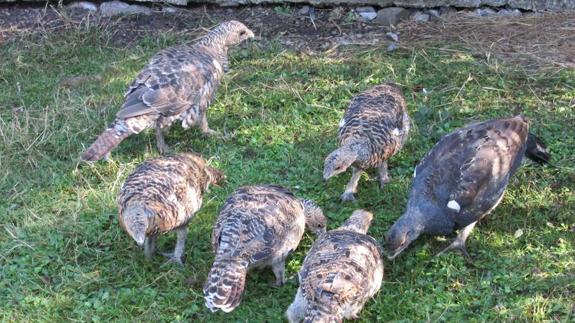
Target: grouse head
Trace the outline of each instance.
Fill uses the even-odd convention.
[[[410,243],[417,239],[423,230],[423,226],[419,224],[416,218],[412,217],[403,216],[397,220],[386,234],[385,239],[385,248],[387,252],[387,256],[389,260],[393,260],[397,256],[410,245]]]
[[[358,155],[356,151],[347,146],[344,146],[334,151],[327,156],[325,160],[324,165],[323,177],[326,181],[330,178],[346,171],[357,159]]]
[[[148,208],[137,205],[128,208],[124,210],[120,216],[121,225],[134,241],[140,246],[144,244],[149,228],[152,223],[153,213]]]
[[[228,21],[220,24],[213,32],[223,35],[223,41],[225,46],[230,47],[237,45],[250,38],[254,38],[254,33],[242,23],[237,21]]]
[[[209,180],[209,184],[213,185],[218,186],[224,182],[226,178],[225,174],[221,171],[217,169],[212,167],[206,166],[206,167],[205,171],[208,176]]]
[[[327,220],[323,213],[323,212],[319,206],[313,202],[309,200],[303,200],[305,218],[306,222],[306,228],[310,231],[317,235],[319,235],[326,232]]]
[[[354,211],[348,220],[347,219],[341,229],[343,229],[360,233],[366,234],[370,226],[373,219],[373,214],[365,210],[359,209]]]

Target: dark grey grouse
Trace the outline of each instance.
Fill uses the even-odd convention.
[[[469,125],[444,136],[431,150],[415,169],[413,183],[406,211],[393,225],[387,233],[385,245],[390,259],[395,258],[412,242],[422,234],[435,235],[448,235],[456,230],[460,230],[456,239],[441,253],[453,249],[459,249],[469,259],[465,246],[465,241],[478,221],[491,212],[501,201],[510,178],[520,166],[524,155],[538,162],[545,163],[549,161],[549,155],[543,143],[529,132],[529,121],[521,115],[511,118],[497,119]]]

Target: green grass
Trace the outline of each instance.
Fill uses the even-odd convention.
[[[317,200],[329,218],[329,228],[335,228],[357,208],[373,210],[375,218],[370,234],[380,241],[388,228],[404,211],[414,166],[441,136],[469,122],[523,113],[532,119],[532,130],[545,140],[553,156],[553,166],[541,167],[527,162],[513,178],[502,204],[477,227],[467,243],[476,266],[467,266],[457,252],[433,258],[448,242],[445,238],[422,237],[394,262],[385,261],[386,273],[380,293],[363,308],[361,322],[442,320],[449,321],[565,321],[574,320],[575,278],[575,177],[574,166],[575,142],[575,72],[569,71],[527,77],[516,71],[496,68],[462,51],[400,51],[389,54],[382,48],[355,48],[334,56],[309,56],[255,43],[232,52],[232,68],[209,111],[210,126],[227,134],[232,139],[202,138],[197,130],[183,131],[179,125],[173,126],[166,139],[176,151],[198,151],[227,173],[227,186],[215,188],[204,197],[204,206],[191,223],[185,268],[160,267],[164,259],[145,260],[143,254],[118,226],[115,198],[124,178],[142,161],[157,154],[152,131],[127,139],[113,153],[114,163],[78,164],[77,157],[112,119],[121,104],[125,87],[156,50],[179,41],[168,33],[145,39],[128,48],[114,47],[105,34],[85,29],[49,37],[34,44],[22,41],[0,47],[0,188],[2,195],[0,202],[0,321],[191,321],[278,322],[295,294],[297,283],[295,277],[279,290],[267,286],[274,276],[267,270],[250,273],[242,303],[232,314],[211,313],[204,307],[201,288],[213,259],[209,243],[213,221],[226,196],[241,184],[276,183],[289,187],[300,196]],[[352,95],[386,80],[401,84],[415,125],[405,149],[390,161],[392,180],[382,191],[368,175],[361,180],[357,204],[340,204],[339,197],[350,174],[341,175],[325,185],[321,176],[324,157],[336,147],[336,127]],[[294,276],[314,238],[307,233],[296,252],[288,261],[288,275]],[[75,76],[100,77],[71,88],[59,86],[60,80]],[[176,240],[172,234],[160,238],[160,248],[171,248]],[[524,234],[516,239],[514,235],[520,228]],[[416,89],[424,86],[428,94]]]

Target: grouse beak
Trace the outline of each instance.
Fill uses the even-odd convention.
[[[394,254],[392,255],[387,254],[386,256],[390,261],[395,259],[401,252],[399,251]]]
[[[142,247],[144,245],[145,239],[145,235],[139,235],[135,237],[134,238],[134,239],[136,242],[138,246]]]
[[[392,253],[388,252],[386,255],[386,256],[389,260],[393,260],[403,252],[408,246],[406,243],[405,245],[404,245],[397,249]]]

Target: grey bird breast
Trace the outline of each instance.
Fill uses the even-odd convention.
[[[376,167],[399,151],[407,139],[409,128],[409,119],[407,115],[405,100],[397,87],[390,84],[382,84],[374,87],[353,98],[340,124],[338,135],[338,144],[342,146],[350,142],[366,140],[369,146],[370,154],[367,160],[362,161],[363,165],[359,165],[364,169]]]
[[[493,120],[467,126],[447,135],[438,142],[416,168],[414,181],[409,204],[420,203],[429,203],[438,207],[451,217],[459,228],[478,220],[498,203],[508,183],[509,179],[519,166],[523,157],[529,126],[526,120],[521,116],[512,118]]]

